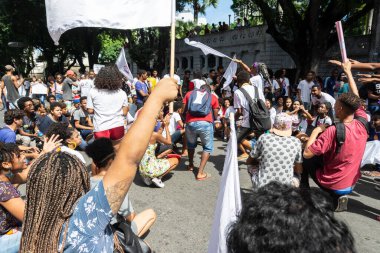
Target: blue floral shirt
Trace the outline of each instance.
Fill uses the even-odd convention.
[[[64,246],[64,252],[71,252],[88,253],[92,252],[101,253],[112,253],[114,246],[112,228],[111,230],[110,222],[113,216],[104,190],[103,181],[101,182],[80,199],[69,221],[67,236]],[[64,224],[60,237],[59,250],[61,247],[65,229],[65,225]]]

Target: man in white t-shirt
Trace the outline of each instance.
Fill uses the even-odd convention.
[[[291,95],[290,92],[290,84],[289,79],[285,76],[286,74],[286,69],[280,69],[279,72],[279,78],[276,80],[279,86],[279,87],[285,91],[283,96],[285,97],[289,97]],[[281,91],[282,94],[282,90]]]
[[[306,74],[306,78],[299,83],[297,88],[298,92],[297,96],[300,101],[302,101],[305,108],[307,111],[310,107],[311,97],[311,90],[312,86],[316,83],[313,82],[314,78],[314,73],[310,71]]]
[[[319,104],[324,103],[328,103],[332,106],[329,108],[331,108],[328,114],[332,120],[334,118],[334,114],[333,109],[336,101],[332,96],[327,93],[321,91],[321,87],[319,85],[315,84],[316,85],[313,85],[311,90],[312,98],[311,97],[312,109],[313,115],[315,115]]]
[[[79,81],[78,85],[78,89],[80,92],[81,97],[87,97],[89,94],[90,90],[94,87],[94,80],[89,78],[89,76],[85,75],[84,78]]]
[[[173,145],[177,143],[181,140],[181,138],[185,132],[184,125],[182,119],[180,115],[182,113],[182,109],[183,105],[182,102],[175,102],[173,106],[173,112],[170,118],[169,127],[169,132],[171,136],[172,143]],[[163,131],[163,136],[166,137],[166,133],[167,132]]]
[[[250,81],[250,74],[246,71],[240,71],[237,76],[237,84],[241,88],[235,91],[234,96],[234,107],[236,110],[236,115],[235,113],[236,122],[241,115],[243,118],[241,125],[237,131],[237,142],[242,153],[239,159],[248,159],[249,155],[244,148],[241,143],[251,132],[250,124],[249,119],[249,103],[240,89],[243,89],[248,93],[251,98],[255,98],[255,87],[249,83]],[[259,98],[265,101],[265,99],[262,90],[259,89]]]

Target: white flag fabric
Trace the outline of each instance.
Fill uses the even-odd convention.
[[[131,82],[133,82],[133,76],[128,65],[125,55],[125,51],[122,47],[119,55],[116,61],[116,64],[120,72]]]
[[[223,87],[223,89],[225,88],[232,82],[233,78],[236,74],[237,68],[237,64],[236,62],[232,60],[226,70],[223,76],[223,77],[225,80]],[[236,59],[235,55],[233,59]]]
[[[57,46],[62,34],[68,30],[78,27],[99,27],[119,29],[132,29],[150,27],[170,26],[171,22],[171,16],[172,0],[78,0],[45,0],[47,21],[47,25],[50,35]],[[147,16],[147,10],[155,10],[149,12]]]
[[[231,223],[232,222],[236,221],[237,217],[241,210],[241,199],[237,154],[237,141],[234,120],[234,114],[230,113],[230,125],[231,129],[230,138],[227,148],[227,153],[225,158],[222,177],[220,185],[220,190],[218,196],[217,203],[215,208],[214,219],[212,227],[211,237],[209,241],[208,249],[208,253],[227,253],[226,241],[228,229]]]
[[[192,41],[191,41],[187,38],[185,38],[184,41],[187,44],[191,46],[196,47],[202,50],[202,51],[205,55],[212,54],[220,57],[224,57],[232,60],[230,57],[208,46],[200,42]]]

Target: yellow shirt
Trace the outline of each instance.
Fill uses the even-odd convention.
[[[151,88],[152,92],[153,91],[157,83],[156,78],[152,77],[149,77],[147,80],[149,81]]]

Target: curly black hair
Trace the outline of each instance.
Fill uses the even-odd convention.
[[[352,93],[345,93],[341,95],[340,95],[338,99],[338,100],[340,103],[349,114],[353,114],[361,105],[361,99],[356,95]]]
[[[67,140],[71,138],[72,135],[75,130],[75,129],[71,127],[70,128],[68,123],[54,122],[48,128],[45,135],[46,135],[47,138],[50,139],[52,135],[59,135],[59,138],[57,139],[62,139],[63,144],[67,144]]]
[[[4,113],[4,123],[7,125],[11,125],[14,121],[14,119],[22,119],[24,115],[23,111],[16,109],[12,109],[7,111]]]
[[[97,89],[104,89],[114,91],[120,89],[121,89],[122,86],[124,81],[123,80],[123,76],[119,70],[118,69],[116,65],[109,65],[111,66],[106,66],[102,68],[101,69],[97,75],[95,79],[94,84]]]
[[[232,253],[255,253],[253,252],[268,253],[279,252],[283,253],[304,252],[345,253],[355,253],[354,239],[349,229],[345,223],[334,218],[333,206],[327,194],[319,189],[305,190],[281,184],[277,182],[272,182],[267,185],[260,188],[248,196],[243,205],[243,208],[237,220],[230,228],[227,240],[228,251]]]
[[[100,138],[98,139],[97,139],[92,143],[87,146],[85,150],[86,154],[90,157],[98,168],[103,168],[107,165],[110,160],[110,159],[114,159],[115,155],[115,151],[111,140],[106,138]]]
[[[17,101],[17,105],[20,110],[24,110],[25,108],[25,103],[30,101],[31,102],[33,103],[33,100],[31,98],[27,97],[22,97]]]

